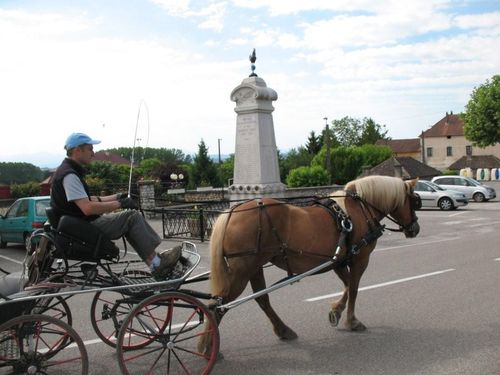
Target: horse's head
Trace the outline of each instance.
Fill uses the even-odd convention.
[[[391,212],[390,215],[399,226],[407,238],[412,238],[418,235],[420,228],[415,211],[420,208],[422,204],[419,196],[415,194],[413,189],[418,179],[414,179],[404,182],[405,188],[405,194],[404,203]]]
[[[351,182],[346,185],[345,191],[354,191],[381,217],[387,217],[398,225],[400,230],[408,237],[416,237],[419,232],[419,228],[418,219],[414,211],[422,206],[420,197],[413,192],[413,188],[418,180],[403,181],[399,178],[386,176],[369,176]]]

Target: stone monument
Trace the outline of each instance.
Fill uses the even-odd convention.
[[[277,100],[277,93],[273,89],[268,88],[264,80],[255,74],[255,68],[256,54],[254,49],[250,59],[252,72],[248,78],[244,79],[240,85],[233,90],[230,97],[232,101],[236,102],[235,112],[237,113],[234,175],[233,184],[229,187],[230,199],[235,200],[268,197],[283,198],[287,186],[281,183],[280,178],[272,113],[274,109],[271,102]]]

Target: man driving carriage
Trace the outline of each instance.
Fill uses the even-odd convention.
[[[72,133],[67,139],[65,145],[67,156],[57,169],[53,178],[51,193],[51,205],[57,220],[64,215],[74,216],[86,220],[98,228],[111,239],[115,240],[124,236],[145,263],[150,267],[153,276],[158,280],[165,279],[181,256],[181,248],[177,247],[157,253],[155,250],[160,244],[162,240],[137,209],[138,207],[134,200],[123,193],[105,196],[91,196],[87,185],[84,179],[86,166],[90,164],[94,155],[93,146],[101,141],[91,139],[88,135],[81,133]],[[121,212],[113,212],[121,208]],[[51,224],[57,227],[57,222]]]

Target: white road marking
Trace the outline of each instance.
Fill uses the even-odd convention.
[[[23,261],[19,261],[15,259],[1,255],[0,254],[0,258],[1,258],[5,259],[14,263],[21,264],[23,264]]]
[[[376,252],[390,250],[408,247],[419,246],[437,243],[455,240],[460,240],[460,238],[456,237],[452,238],[446,238],[430,241],[424,242],[420,242],[402,245],[387,247],[377,248],[373,251]]]
[[[495,258],[497,259],[493,259],[496,261],[500,261],[500,258]]]
[[[187,327],[199,324],[201,323],[198,321],[194,321],[192,322],[188,322],[187,324],[183,323],[175,324],[172,325],[171,329],[174,330],[178,328],[182,328],[183,326],[187,326]],[[84,341],[83,342],[84,346],[88,346],[90,345],[102,343],[102,340],[99,338],[95,338],[97,339],[92,339]],[[77,347],[77,343],[75,343],[68,345],[67,348],[72,348]],[[117,339],[113,338],[112,337],[111,341],[115,341]],[[135,336],[137,335],[132,335]]]
[[[467,213],[467,211],[460,211],[462,212],[457,212],[453,214],[450,214],[449,217],[452,217],[460,215]]]
[[[437,275],[456,270],[454,269],[446,269],[444,270],[438,271],[430,273],[405,278],[368,286],[364,287],[358,289],[358,291],[363,291],[383,287],[396,284],[423,278]],[[344,292],[337,292],[339,293],[330,294],[311,298],[304,300],[307,302],[313,302],[334,297],[341,296]]]

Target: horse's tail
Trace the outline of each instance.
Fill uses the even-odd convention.
[[[214,225],[212,232],[210,243],[210,256],[211,262],[210,285],[210,289],[212,296],[226,297],[229,292],[230,283],[229,280],[229,275],[230,271],[223,254],[223,245],[224,235],[230,214],[226,212],[219,216]]]

